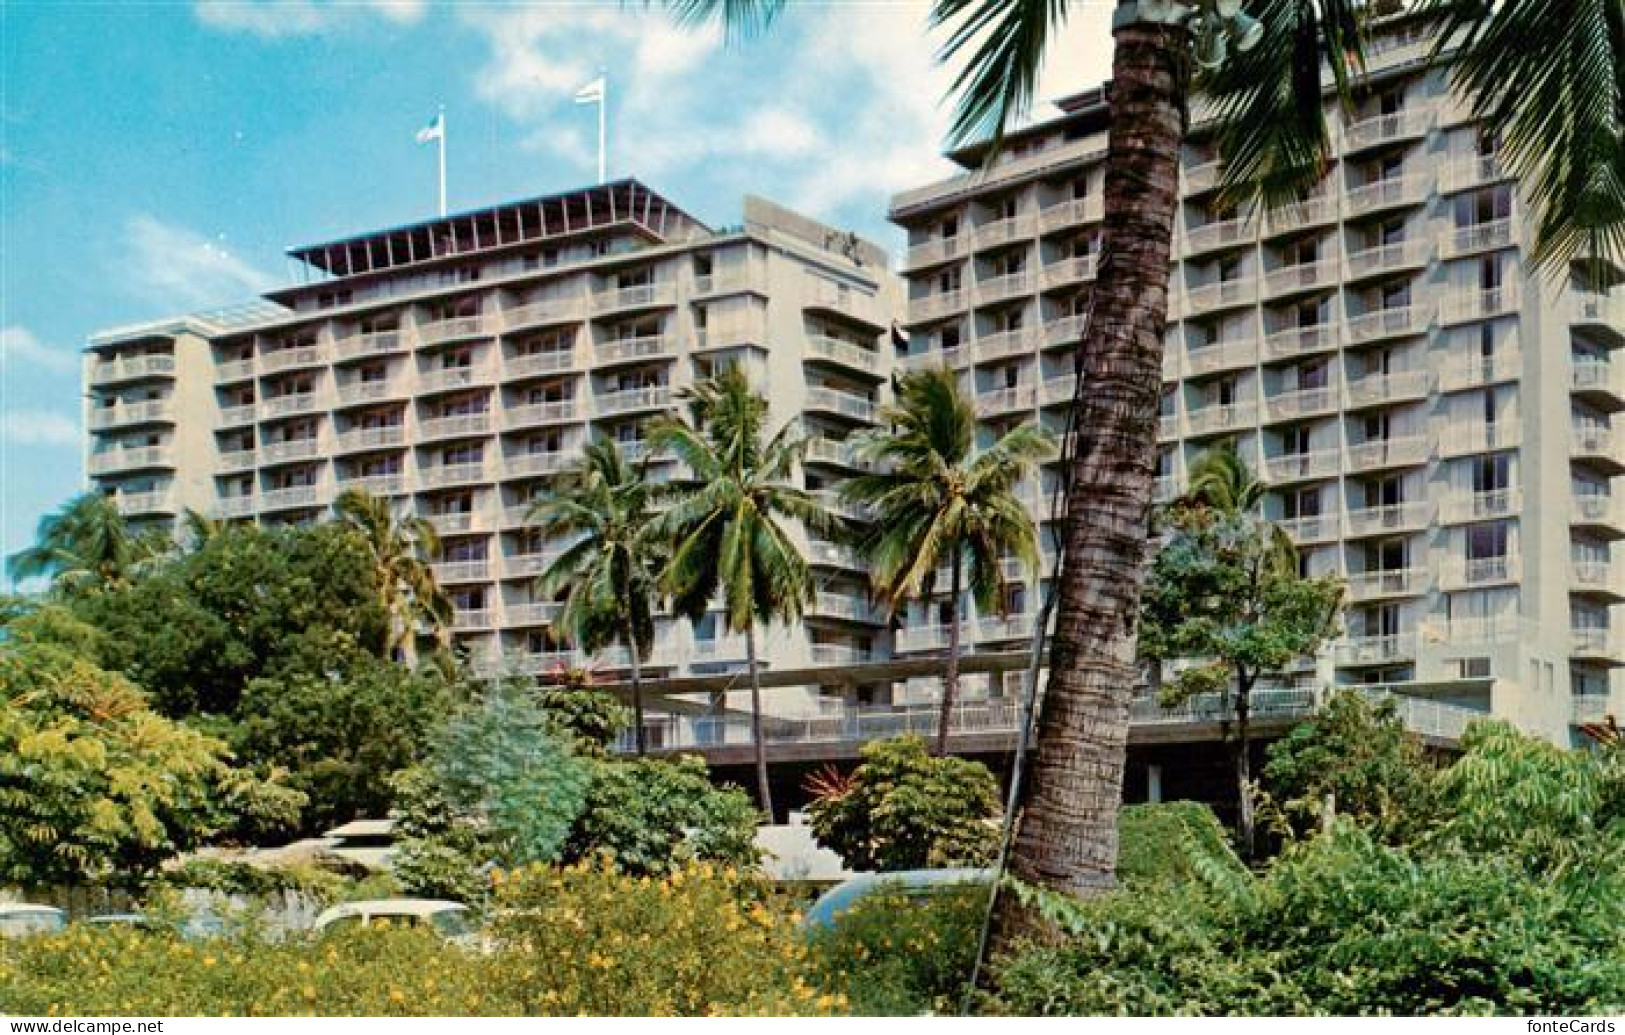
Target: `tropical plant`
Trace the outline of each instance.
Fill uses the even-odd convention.
[[[1194,89],[1205,91],[1216,104],[1219,150],[1226,169],[1220,202],[1233,207],[1256,199],[1271,204],[1297,199],[1332,168],[1332,140],[1322,106],[1323,61],[1332,90],[1345,106],[1364,84],[1366,22],[1401,8],[1361,0],[1143,0],[1121,3],[1115,16],[1100,262],[1077,367],[1090,390],[1079,394],[1059,603],[1047,685],[1011,867],[1026,880],[1087,895],[1111,887],[1127,736],[1127,716],[1154,466],[1173,229],[1179,204],[1179,161]],[[1554,271],[1588,249],[1618,257],[1625,252],[1625,177],[1619,176],[1618,84],[1625,75],[1625,23],[1616,0],[1506,0],[1500,3],[1422,0],[1415,9],[1439,24],[1435,55],[1454,51],[1454,80],[1540,216],[1536,251]],[[944,60],[965,59],[952,87],[959,96],[951,133],[957,143],[986,139],[985,161],[996,158],[1004,128],[1030,110],[1041,68],[1073,6],[1061,0],[932,0],[930,21],[948,32]],[[787,7],[784,0],[665,0],[686,22],[721,20],[737,35],[762,31]]]
[[[1228,440],[1201,453],[1191,465],[1187,490],[1171,505],[1176,509],[1208,509],[1228,517],[1263,517],[1263,505],[1269,486],[1255,475],[1233,440]],[[1283,527],[1270,522],[1267,527],[1273,562],[1282,569],[1296,566],[1298,559],[1295,545]]]
[[[34,544],[9,558],[8,569],[13,579],[47,577],[66,590],[99,589],[125,584],[143,563],[161,554],[166,546],[161,536],[137,533],[125,520],[112,496],[94,490],[76,497],[39,521]]]
[[[374,580],[380,594],[380,602],[391,620],[388,648],[411,653],[415,643],[415,632],[420,623],[444,647],[452,621],[452,602],[438,585],[428,559],[440,553],[439,536],[427,519],[415,516],[397,516],[391,502],[358,489],[347,489],[333,502],[337,521],[359,532],[374,565]]]
[[[1139,649],[1152,662],[1185,662],[1185,666],[1165,675],[1158,696],[1167,707],[1201,696],[1217,698],[1221,723],[1231,749],[1238,804],[1238,826],[1243,853],[1251,858],[1256,841],[1252,790],[1250,718],[1253,692],[1261,679],[1281,675],[1291,662],[1314,654],[1335,629],[1342,597],[1340,580],[1301,576],[1291,554],[1282,555],[1271,523],[1253,516],[1198,508],[1173,511],[1170,531],[1153,562],[1143,597]]]
[[[182,525],[184,532],[184,544],[190,548],[195,549],[217,536],[228,524],[224,519],[213,517],[188,506],[182,513]]]
[[[951,615],[936,752],[946,754],[952,712],[957,699],[961,628],[961,595],[967,584],[979,610],[1005,612],[1003,558],[1013,556],[1028,574],[1038,569],[1039,555],[1036,526],[1016,488],[1055,452],[1049,434],[1029,423],[1008,431],[987,449],[976,449],[976,412],[951,369],[935,368],[905,374],[896,385],[896,402],[880,412],[881,428],[861,435],[858,452],[874,469],[849,480],[840,491],[843,498],[871,509],[874,523],[859,542],[871,565],[871,581],[882,601],[895,612],[904,601],[934,593],[938,567],[948,564]]]
[[[543,574],[538,585],[546,596],[567,593],[556,627],[563,629],[580,649],[594,651],[618,641],[628,649],[637,754],[645,754],[646,741],[640,667],[654,640],[654,613],[658,582],[667,551],[656,531],[646,467],[629,465],[613,438],[589,442],[579,463],[534,503],[526,518],[551,539],[574,540]]]
[[[720,593],[726,629],[745,634],[752,703],[752,731],[760,808],[771,818],[773,813],[762,726],[761,687],[755,631],[758,624],[796,621],[816,591],[807,563],[785,521],[795,521],[814,533],[833,534],[839,525],[807,491],[789,483],[806,445],[791,423],[767,438],[768,405],[737,365],[687,390],[690,418],[671,416],[655,422],[650,439],[655,448],[669,448],[687,468],[690,477],[668,484],[672,504],[660,521],[660,534],[674,545],[661,587],[671,595],[676,612],[698,623]]]
[[[759,862],[760,853],[754,842],[759,817],[747,793],[735,787],[713,786],[705,761],[697,757],[680,757],[674,760],[644,759],[624,761],[598,760],[593,763],[585,805],[566,846],[564,858],[569,861],[607,855],[618,869],[637,875],[663,875],[703,861],[750,870]]]
[[[538,701],[554,728],[571,739],[578,750],[586,755],[606,756],[613,742],[632,722],[632,711],[624,706],[610,691],[594,686],[594,671],[587,667],[573,667],[560,664],[547,675],[538,691]]]
[[[825,784],[824,792],[807,806],[808,823],[818,844],[839,854],[847,867],[854,870],[905,870],[931,867],[987,865],[997,852],[998,783],[982,763],[953,756],[932,756],[920,737],[907,736],[864,744],[860,763],[845,781]]]

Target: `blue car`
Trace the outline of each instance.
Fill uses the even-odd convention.
[[[884,872],[863,874],[847,879],[819,897],[806,913],[803,924],[806,929],[813,930],[831,927],[838,915],[851,908],[866,896],[878,894],[900,894],[914,900],[924,901],[945,890],[970,884],[985,886],[993,880],[993,869],[959,868]]]

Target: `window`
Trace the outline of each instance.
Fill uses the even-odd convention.
[[[1467,556],[1469,560],[1485,560],[1505,558],[1508,554],[1509,526],[1506,522],[1494,522],[1468,526],[1466,541]]]

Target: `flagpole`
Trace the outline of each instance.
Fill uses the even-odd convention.
[[[438,156],[439,190],[439,214],[442,219],[447,215],[446,164],[446,122],[444,112],[444,108],[442,104],[439,115]]]
[[[601,186],[607,181],[607,155],[606,146],[607,136],[606,132],[607,120],[607,76],[601,72],[601,87],[599,100],[598,151],[598,181]]]

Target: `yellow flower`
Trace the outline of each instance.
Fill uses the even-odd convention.
[[[213,967],[217,964],[217,958],[211,955],[203,957],[202,964],[205,967]]]
[[[397,988],[391,988],[389,995],[391,1001],[398,1004],[404,1002],[405,997],[403,992]]]

